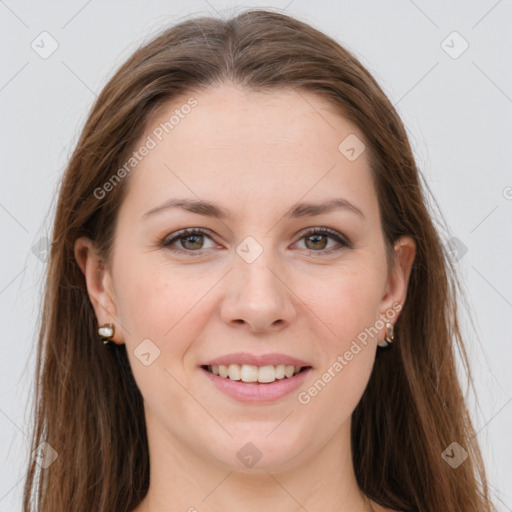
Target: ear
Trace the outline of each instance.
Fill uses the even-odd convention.
[[[86,237],[80,237],[75,242],[74,248],[75,258],[85,278],[88,294],[98,322],[98,326],[110,323],[114,324],[114,334],[111,340],[118,344],[122,344],[123,340],[121,325],[118,318],[117,306],[113,286],[112,277],[107,267],[105,262],[99,255],[92,241]]]
[[[410,236],[402,236],[394,243],[395,259],[395,263],[391,273],[386,284],[385,292],[381,302],[381,307],[380,311],[381,317],[389,318],[392,317],[389,321],[395,325],[406,299],[409,280],[413,262],[416,254],[416,244]],[[399,310],[396,305],[400,305]]]

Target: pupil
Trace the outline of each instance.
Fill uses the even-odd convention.
[[[185,246],[187,241],[190,239],[201,239],[202,237],[204,235],[189,235],[183,238],[182,241],[185,240]],[[199,242],[195,242],[199,244],[199,247],[196,246],[192,247],[185,247],[188,248],[200,248],[201,242],[201,240]],[[183,242],[182,243],[183,245]],[[194,243],[193,244],[194,246]]]
[[[316,248],[324,249],[326,246],[325,242],[326,236],[324,235],[312,235],[308,237],[308,241],[311,241],[315,239],[318,240],[319,238],[323,238],[324,240],[324,244],[320,247],[316,246]],[[316,243],[315,241],[314,243]]]

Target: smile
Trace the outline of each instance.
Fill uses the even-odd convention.
[[[231,364],[227,365],[207,365],[203,366],[204,369],[222,378],[237,381],[241,381],[247,383],[271,383],[275,381],[293,377],[295,375],[305,370],[310,367],[303,367],[283,364],[259,366],[244,364]]]
[[[204,365],[200,367],[200,371],[217,389],[230,398],[240,402],[251,404],[260,404],[274,402],[290,394],[304,384],[305,380],[313,369],[311,366],[303,367],[297,367],[289,365],[272,365],[262,366],[232,364],[228,365]]]

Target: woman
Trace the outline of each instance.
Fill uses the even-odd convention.
[[[243,510],[431,511],[495,511],[490,502],[482,459],[457,378],[453,344],[458,344],[467,363],[457,318],[455,274],[431,218],[406,133],[398,115],[374,79],[352,55],[327,36],[290,16],[254,9],[227,21],[211,18],[191,19],[171,28],[137,51],[105,86],[91,112],[65,174],[58,202],[39,344],[37,404],[32,458],[25,487],[24,511],[128,511],[143,512]]]

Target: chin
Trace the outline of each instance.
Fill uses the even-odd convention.
[[[297,458],[307,447],[308,443],[304,442],[303,446],[292,440],[293,436],[279,435],[275,433],[268,434],[273,430],[270,429],[255,435],[234,435],[227,445],[223,445],[219,453],[211,453],[212,457],[227,470],[245,474],[272,473],[281,472],[292,468],[298,463]]]

